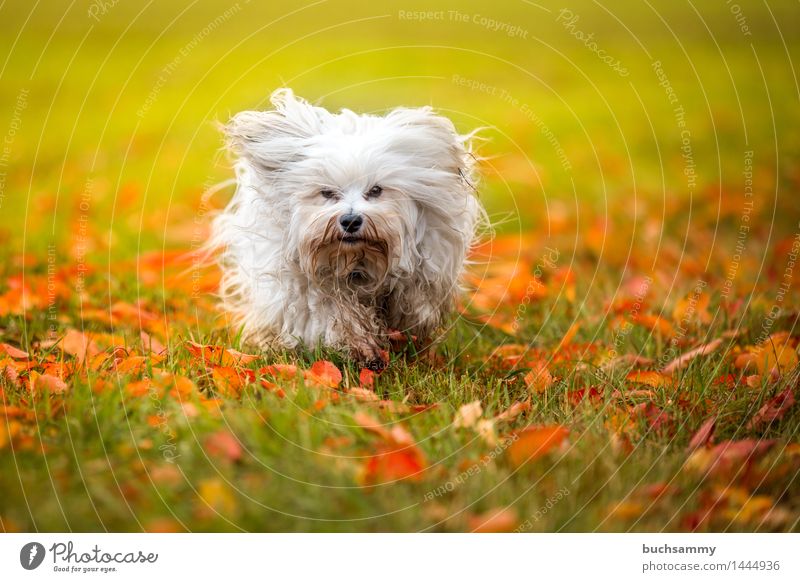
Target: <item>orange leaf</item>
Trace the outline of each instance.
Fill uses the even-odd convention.
[[[367,368],[363,368],[360,372],[359,377],[359,381],[360,385],[364,388],[373,388],[374,385],[375,373],[371,370]]]
[[[675,333],[673,327],[669,321],[659,316],[645,314],[641,314],[633,319],[634,323],[655,331],[666,337],[673,337]]]
[[[506,410],[494,417],[494,422],[511,422],[524,412],[530,410],[530,401],[523,402],[516,402],[513,404]]]
[[[220,346],[202,345],[192,341],[185,341],[186,347],[193,356],[202,360],[204,364],[211,364],[227,366],[234,365],[243,365],[258,359],[259,356],[255,355],[245,354],[238,351]]]
[[[532,369],[525,375],[524,380],[526,385],[531,392],[538,393],[543,393],[553,384],[554,380],[544,362],[537,362],[532,365]]]
[[[420,450],[415,445],[401,446],[385,446],[379,447],[378,452],[369,458],[364,464],[364,482],[368,484],[384,483],[402,480],[420,481],[427,464],[424,457]]]
[[[656,371],[632,371],[626,375],[626,381],[633,383],[643,384],[655,387],[660,387],[672,385],[672,379],[668,376]]]
[[[100,351],[95,342],[90,339],[88,335],[74,329],[69,329],[64,336],[57,344],[60,349],[66,353],[75,356],[81,364],[87,357],[95,356]]]
[[[503,533],[512,532],[518,525],[518,518],[516,512],[510,508],[506,507],[500,507],[488,511],[478,515],[473,515],[468,518],[468,527],[471,532],[476,533]]]
[[[62,393],[68,390],[68,386],[61,378],[47,374],[40,374],[34,371],[31,371],[30,376],[30,391],[35,394],[43,390],[53,393]]]
[[[331,362],[326,360],[319,360],[312,364],[309,371],[304,374],[306,380],[326,387],[335,388],[341,383],[342,379],[341,371]]]
[[[574,321],[560,341],[558,345],[555,350],[557,352],[561,350],[566,346],[570,344],[579,330],[581,326],[580,322]]]
[[[530,460],[537,459],[563,443],[569,434],[569,429],[559,425],[530,427],[516,434],[516,438],[508,448],[509,457],[513,465],[518,467]]]
[[[17,359],[28,359],[30,354],[6,343],[0,343],[0,353],[4,353],[12,358]]]

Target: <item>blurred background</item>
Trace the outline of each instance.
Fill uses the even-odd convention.
[[[242,109],[268,107],[268,94],[281,85],[326,108],[378,112],[400,105],[431,105],[453,119],[463,132],[482,126],[483,198],[500,232],[570,233],[574,243],[614,257],[615,244],[623,260],[636,244],[659,244],[667,223],[678,253],[695,229],[735,236],[741,221],[746,174],[750,174],[759,214],[770,219],[748,235],[752,239],[797,231],[798,131],[797,31],[799,10],[796,2],[668,2],[609,4],[594,2],[342,2],[151,2],[123,0],[7,2],[0,9],[2,66],[0,70],[0,132],[4,137],[0,171],[0,239],[10,256],[45,253],[49,247],[111,261],[154,249],[184,247],[205,237],[206,213],[199,200],[203,189],[232,175],[216,125]],[[213,206],[224,204],[228,191],[215,196]]]

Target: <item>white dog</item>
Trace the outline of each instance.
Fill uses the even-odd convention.
[[[247,338],[261,344],[288,347],[325,345],[342,351],[362,365],[377,370],[384,366],[383,352],[389,331],[407,332],[425,343],[453,308],[458,283],[483,210],[474,194],[473,161],[468,136],[458,135],[451,121],[427,108],[398,108],[383,116],[357,114],[347,109],[335,114],[295,97],[289,89],[280,89],[270,97],[275,110],[240,112],[225,126],[229,147],[236,155],[237,191],[228,206],[214,221],[213,243],[222,249],[222,300]]]

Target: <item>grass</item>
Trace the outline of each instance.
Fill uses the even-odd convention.
[[[752,37],[743,37],[725,5],[700,10],[664,3],[627,9],[620,22],[594,2],[574,3],[577,25],[631,70],[625,79],[607,67],[556,20],[561,5],[542,10],[520,2],[489,8],[476,2],[441,7],[522,26],[528,38],[509,37],[471,21],[401,19],[399,12],[425,9],[407,2],[378,9],[330,1],[301,9],[275,3],[117,4],[95,21],[80,7],[3,5],[0,132],[11,135],[0,194],[0,341],[30,351],[30,362],[0,357],[19,376],[0,379],[5,406],[0,429],[0,523],[5,531],[461,531],[493,527],[485,513],[508,507],[505,528],[533,531],[796,531],[800,520],[798,406],[790,407],[773,422],[750,424],[764,404],[788,388],[797,395],[797,356],[773,378],[766,369],[741,366],[740,356],[763,357],[770,338],[797,354],[797,272],[780,295],[798,227],[798,90],[790,65],[798,56],[796,39],[775,25],[796,19],[797,5],[787,2],[746,11]],[[243,108],[264,106],[269,90],[284,84],[331,108],[381,111],[400,104],[437,106],[465,130],[484,125],[482,197],[495,225],[495,244],[479,249],[473,271],[483,284],[464,299],[473,303],[442,335],[435,358],[399,350],[374,387],[378,398],[398,403],[396,411],[358,400],[344,388],[358,385],[358,371],[332,353],[263,353],[246,365],[255,381],[229,391],[209,372],[223,360],[203,361],[188,349],[186,340],[252,353],[214,308],[215,273],[184,256],[207,236],[209,210],[200,203],[204,188],[231,175],[213,123]],[[369,463],[386,443],[362,422],[365,412],[389,426],[406,427],[426,463],[424,472],[384,484]],[[630,380],[631,365],[607,369],[611,352],[644,356],[662,363],[719,337],[724,343],[712,354],[695,359],[671,381],[653,386]],[[517,464],[503,439],[541,425],[570,430],[563,445]],[[339,392],[291,378],[274,379],[262,367],[291,361],[304,370],[320,359],[332,360],[345,375]],[[520,401],[531,407],[511,422],[495,422],[497,445],[470,428],[451,426],[459,408],[477,400],[488,420]],[[698,183],[688,183],[675,114],[653,69],[659,59],[686,115]],[[773,442],[770,450],[741,456],[707,446],[692,454],[686,449],[696,430],[715,416],[715,443]],[[102,355],[85,365],[63,350],[63,338],[88,333]],[[700,280],[709,299],[706,319],[680,308]],[[560,258],[540,276],[545,291],[531,294],[527,286],[548,247]],[[524,375],[543,362],[554,378],[544,391],[530,391]],[[752,151],[754,207],[744,195],[747,151]],[[64,378],[67,391],[45,390],[34,373]],[[491,355],[503,345],[524,346],[518,363]],[[143,346],[142,330],[167,348],[163,362]],[[637,311],[670,322],[671,331],[635,317]],[[141,354],[141,367],[123,373],[114,367]],[[652,278],[637,309],[637,290],[643,276]],[[285,398],[260,385],[265,378],[284,390]],[[748,224],[743,250],[736,250],[743,224]],[[223,190],[211,203],[219,208],[228,192]],[[576,403],[578,390],[597,394]],[[575,337],[559,345],[574,323]]]

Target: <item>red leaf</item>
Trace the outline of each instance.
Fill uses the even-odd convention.
[[[205,450],[209,455],[235,462],[241,459],[242,455],[242,448],[240,443],[236,437],[230,432],[226,430],[221,430],[208,436],[205,441]]]
[[[0,353],[4,353],[14,359],[28,359],[30,354],[6,343],[0,343]]]
[[[367,460],[364,467],[364,481],[368,484],[383,483],[401,480],[419,481],[426,467],[426,461],[420,450],[414,445],[404,447],[394,446],[380,446],[378,452]]]
[[[765,403],[748,423],[747,428],[753,428],[763,424],[770,424],[783,418],[785,414],[795,403],[795,398],[790,387],[785,390]]]
[[[360,372],[359,377],[359,381],[360,385],[364,388],[373,388],[374,386],[375,373],[371,370],[367,368],[363,368]]]
[[[712,417],[705,421],[693,436],[690,441],[688,448],[690,451],[706,445],[712,437],[715,429],[717,417]]]

